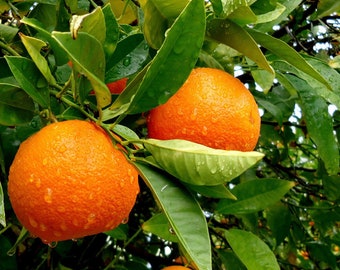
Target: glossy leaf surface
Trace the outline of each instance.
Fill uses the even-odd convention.
[[[158,171],[140,163],[135,163],[135,165],[139,171],[141,176],[152,192],[154,197],[162,209],[169,222],[173,232],[174,232],[178,239],[180,244],[199,268],[203,270],[211,270],[211,253],[210,242],[206,220],[200,207],[196,200],[182,186],[175,182],[175,179],[169,178]]]
[[[150,152],[157,163],[165,170],[180,180],[189,184],[196,185],[204,185],[213,186],[225,183],[233,179],[241,174],[260,160],[263,156],[263,154],[256,152],[245,152],[220,150],[207,147],[203,145],[183,140],[161,140],[149,139],[144,141],[146,149]]]
[[[245,231],[237,229],[230,229],[232,230],[225,231],[225,235],[229,244],[230,244],[233,250],[248,270],[279,270],[280,268],[276,260],[275,256],[268,246],[257,236],[250,232]]]
[[[281,199],[295,184],[289,181],[277,179],[257,179],[241,183],[234,188],[232,192],[237,198],[237,200],[224,199],[219,202],[217,207],[217,211],[224,214],[245,214],[257,212],[263,210],[268,207],[272,205]]]

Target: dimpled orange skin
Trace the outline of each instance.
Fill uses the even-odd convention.
[[[248,89],[236,78],[221,70],[210,68],[197,68],[192,71],[187,80],[177,92],[166,103],[151,110],[147,118],[148,136],[151,138],[164,140],[171,139],[183,139],[205,145],[212,148],[228,150],[249,151],[254,150],[258,140],[260,132],[260,124],[261,120],[257,105],[254,98]]]
[[[102,128],[93,123],[79,120],[69,120],[48,125],[22,143],[10,168],[8,188],[9,197],[14,211],[22,224],[32,235],[40,237],[45,243],[83,237],[110,230],[116,227],[127,219],[135,203],[139,188],[137,170],[126,160],[125,155],[114,147],[109,137]]]

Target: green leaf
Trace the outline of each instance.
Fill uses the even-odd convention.
[[[325,194],[329,200],[333,200],[334,201],[340,198],[340,188],[339,190],[340,182],[340,176],[336,175],[332,176],[323,176],[322,181],[323,181],[323,185],[325,192]]]
[[[313,241],[314,242],[310,242],[306,243],[306,246],[311,258],[316,261],[326,263],[330,268],[328,269],[338,269],[337,259],[335,255],[332,252],[332,248],[331,246],[321,242]]]
[[[12,27],[4,24],[0,24],[0,38],[5,41],[7,42],[11,42],[17,33],[18,32],[18,28]]]
[[[123,241],[127,240],[128,230],[128,225],[126,224],[120,224],[119,226],[112,230],[108,231],[105,232],[106,235],[108,235],[114,239],[125,240]]]
[[[58,65],[65,64],[68,60],[67,56],[65,52],[59,45],[56,41],[57,40],[53,39],[50,32],[46,30],[46,26],[44,26],[41,22],[34,18],[32,18],[24,17],[20,22],[25,24],[35,29],[44,40],[46,40],[51,47],[55,56],[55,60]]]
[[[253,61],[261,68],[267,71],[273,75],[274,71],[267,61],[267,60],[259,48],[257,43],[253,39],[244,28],[229,20],[213,19],[208,22],[207,28],[207,36],[208,38],[227,45],[243,54],[248,57]]]
[[[165,36],[164,34],[168,28],[168,22],[166,18],[162,16],[162,15],[157,8],[153,2],[149,0],[141,0],[141,7],[143,11],[144,17],[144,24],[143,31],[145,38],[150,46],[154,49],[158,49],[162,46]]]
[[[203,145],[183,140],[164,140],[149,139],[144,140],[145,148],[150,152],[157,163],[166,171],[185,183],[196,185],[204,185],[213,186],[222,184],[233,179],[241,174],[260,160],[264,155],[261,153],[253,151],[252,152],[230,151],[210,148]]]
[[[56,85],[56,81],[51,72],[47,61],[40,53],[42,49],[43,48],[47,46],[47,45],[44,41],[19,33],[20,37],[26,49],[37,67],[50,85]]]
[[[78,32],[85,32],[97,39],[99,42],[103,44],[106,38],[106,28],[104,15],[101,8],[97,6],[91,13],[87,13],[83,15],[73,15],[70,24],[70,30],[73,38],[76,39],[78,35]]]
[[[232,229],[224,232],[228,242],[236,254],[248,270],[279,270],[280,268],[274,254],[266,244],[257,236],[250,232],[244,231],[237,229]]]
[[[128,77],[136,73],[144,67],[145,63],[149,56],[148,47],[146,43],[142,34],[134,34],[125,38],[118,43],[115,51],[108,60],[105,76],[105,81],[108,82],[115,81],[124,77]]]
[[[280,245],[287,236],[289,234],[290,228],[291,218],[291,214],[288,207],[280,202],[276,204],[267,209],[266,210],[267,223],[272,232],[272,234],[275,239],[275,246],[276,246]]]
[[[167,217],[162,213],[160,213],[153,216],[148,220],[142,224],[142,227],[144,231],[149,232],[158,236],[165,240],[172,242],[178,242],[178,239],[168,221]]]
[[[114,52],[116,48],[117,43],[119,39],[119,25],[112,11],[111,6],[112,5],[108,4],[104,6],[102,10],[105,20],[106,37],[105,41],[103,45],[104,51],[105,51],[106,59],[109,59]]]
[[[328,105],[326,101],[315,92],[313,87],[312,87],[305,81],[292,75],[286,74],[285,76],[291,83],[299,93],[301,100],[301,108],[306,121],[307,128],[310,135],[317,147],[319,154],[325,165],[327,172],[331,175],[336,175],[339,171],[339,154],[338,145],[336,141],[336,138],[333,132],[333,125],[332,118],[328,112]]]
[[[322,18],[323,17],[331,14],[335,12],[340,12],[340,3],[339,1],[329,0],[320,0],[318,3],[317,14],[318,12],[318,18]]]
[[[150,189],[154,197],[165,214],[172,229],[178,239],[180,244],[189,256],[190,261],[195,262],[199,269],[206,270],[212,270],[211,255],[211,247],[207,224],[201,208],[198,203],[186,189],[176,183],[175,179],[169,178],[158,171],[140,163],[135,163],[136,168],[138,169],[141,176]]]
[[[157,9],[162,15],[164,17],[168,19],[173,19],[177,17],[189,2],[188,0],[174,0],[170,1],[156,0],[148,0],[153,2]]]
[[[199,193],[201,195],[212,198],[227,198],[235,200],[237,199],[225,185],[223,184],[218,185],[214,186],[192,185],[185,183],[185,186],[194,191]]]
[[[15,78],[19,84],[22,89],[35,101],[44,108],[49,108],[49,93],[46,81],[42,76],[40,72],[37,68],[33,61],[23,57],[11,56],[6,56],[5,58]]]
[[[31,121],[34,115],[35,107],[33,100],[21,89],[15,86],[8,84],[4,84],[0,83],[0,125],[10,126],[14,126],[23,124],[28,123]]]
[[[282,59],[286,61],[291,65],[311,76],[322,83],[328,88],[331,89],[331,87],[322,75],[316,70],[296,51],[282,40],[278,39],[266,34],[248,28],[247,30],[250,35],[261,45]]]
[[[222,262],[226,269],[233,269],[242,270],[246,270],[246,268],[233,251],[229,250],[217,250],[217,252]]]
[[[246,214],[260,211],[274,204],[282,198],[296,183],[279,179],[256,179],[249,181],[240,183],[232,190],[233,194],[237,197],[237,200],[224,199],[219,202],[216,210],[220,213],[225,214]]]
[[[238,9],[244,7],[248,7],[255,2],[257,1],[255,0],[241,0],[237,1],[221,1],[221,4],[218,5],[222,6],[222,10],[219,16],[225,18],[227,17]],[[217,1],[212,1],[215,2]]]
[[[133,114],[146,111],[166,102],[180,87],[186,80],[194,66],[198,58],[199,53],[203,43],[205,28],[205,16],[204,1],[198,0],[192,0],[189,3],[168,31],[166,38],[162,46],[148,68],[137,92],[128,91],[129,85],[125,90],[116,100],[110,108],[112,110],[118,109],[128,101],[131,100],[126,113]]]
[[[86,76],[91,83],[96,95],[98,105],[103,108],[111,103],[111,95],[109,90],[104,82],[105,68],[105,58],[104,51],[102,46],[97,39],[88,34],[83,32],[79,32],[77,38],[73,39],[70,33],[54,32],[53,31],[52,35],[54,39],[58,42],[59,46],[63,48],[67,53],[77,71]]]
[[[4,227],[6,227],[6,220],[5,211],[4,196],[3,189],[0,181],[0,224]],[[1,167],[3,171],[3,160],[2,149],[0,149],[0,157]]]

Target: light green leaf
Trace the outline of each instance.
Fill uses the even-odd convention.
[[[167,218],[164,213],[160,213],[153,216],[148,220],[142,224],[142,227],[144,231],[149,232],[158,236],[165,240],[172,242],[178,242],[178,239],[169,223],[168,219]]]
[[[52,36],[57,42],[66,52],[72,61],[73,65],[77,71],[86,76],[90,82],[96,95],[98,105],[103,108],[111,103],[111,95],[109,90],[104,82],[105,68],[105,57],[103,48],[99,41],[90,35],[84,32],[79,32],[77,38],[78,39],[73,39],[70,33],[60,32],[53,32]]]
[[[145,75],[142,80],[137,92],[129,90],[129,85],[116,100],[110,108],[112,110],[118,110],[130,100],[130,104],[126,113],[133,114],[146,111],[166,102],[179,88],[186,80],[194,66],[198,58],[199,53],[203,43],[205,28],[205,16],[204,1],[198,0],[191,0],[189,3],[168,31],[167,36],[162,46],[155,57],[145,71]]]
[[[155,199],[163,211],[173,231],[177,237],[180,245],[184,249],[190,260],[194,262],[200,270],[212,270],[211,253],[211,247],[207,224],[201,208],[198,203],[190,193],[182,186],[177,183],[175,179],[168,178],[167,176],[158,171],[140,163],[135,163],[136,168],[138,169],[141,176],[150,189]]]
[[[249,58],[257,64],[261,68],[267,71],[272,74],[274,74],[274,71],[267,61],[267,60],[252,37],[240,26],[233,22],[229,20],[213,19],[208,22],[207,28],[207,37],[213,40],[227,45],[243,54]]]
[[[264,14],[258,15],[257,16],[257,22],[255,23],[266,23],[272,21],[276,19],[283,14],[283,13],[286,9],[286,7],[278,2],[276,4],[276,8],[273,10]]]
[[[183,140],[162,140],[149,139],[144,140],[145,148],[150,152],[157,163],[166,171],[182,181],[194,185],[204,185],[213,186],[222,184],[231,180],[238,176],[263,158],[264,154],[255,151],[251,152],[229,151],[210,148],[203,145]]]
[[[35,107],[33,100],[21,89],[15,86],[8,84],[4,84],[0,83],[0,125],[11,126],[21,125],[22,124],[29,123],[32,119],[34,115]]]
[[[216,210],[220,213],[227,214],[246,214],[260,211],[272,205],[281,199],[296,183],[284,180],[276,179],[256,179],[239,184],[232,190],[233,194],[237,197],[237,200],[224,199],[219,202]]]
[[[331,89],[331,87],[324,77],[305,60],[300,54],[287,44],[281,40],[255,30],[248,29],[247,30],[250,35],[261,45],[282,59],[286,61],[291,65],[311,76],[322,83],[328,88]]]
[[[4,227],[6,227],[6,218],[5,214],[4,197],[3,189],[0,181],[0,224]],[[3,155],[1,147],[0,150],[0,161],[2,164]]]
[[[94,37],[101,43],[103,44],[105,40],[106,36],[106,33],[105,29],[106,29],[104,16],[101,8],[97,6],[91,13],[87,13],[83,15],[73,15],[70,24],[70,31],[72,35],[73,38],[76,39],[78,35],[78,32],[85,32]]]
[[[26,49],[37,67],[50,85],[56,85],[56,81],[51,72],[47,61],[40,53],[42,49],[43,48],[47,46],[47,44],[43,41],[39,39],[37,39],[33,37],[27,36],[21,33],[20,32],[20,37]]]
[[[248,270],[281,270],[274,254],[266,244],[257,236],[250,232],[245,231],[237,229],[232,229],[224,232],[228,242],[236,254]]]
[[[59,65],[65,64],[68,60],[67,56],[65,52],[58,44],[55,39],[53,39],[50,32],[46,30],[46,27],[39,21],[35,18],[31,18],[25,17],[21,19],[21,23],[23,23],[35,29],[44,40],[46,40],[51,47],[55,56],[56,63]]]
[[[44,108],[48,108],[50,99],[47,84],[45,80],[36,66],[32,60],[23,57],[11,56],[4,56],[15,78],[19,84],[22,89],[35,101]]]

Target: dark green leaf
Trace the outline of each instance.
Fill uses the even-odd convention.
[[[339,190],[340,184],[340,176],[336,175],[332,176],[325,176],[322,178],[323,182],[323,186],[325,190],[325,195],[329,198],[327,199],[332,200],[334,201],[340,198],[340,188]]]
[[[205,186],[199,185],[192,185],[185,183],[186,186],[190,189],[204,196],[212,198],[227,198],[236,200],[237,199],[225,185],[223,184],[218,185],[214,186],[209,186],[203,185]]]
[[[289,233],[291,220],[291,214],[287,206],[279,202],[266,210],[266,213],[268,225],[272,232],[273,236],[275,239],[275,244],[276,246],[280,245],[285,238],[286,238]]]
[[[162,213],[160,213],[153,216],[148,220],[142,224],[142,227],[144,231],[152,233],[160,237],[165,240],[172,242],[178,242],[178,239],[168,221],[167,217]]]
[[[277,179],[256,179],[239,184],[232,190],[233,194],[237,197],[237,200],[224,199],[219,202],[217,207],[217,211],[224,214],[246,214],[260,211],[274,204],[282,198],[295,184],[289,181]]]
[[[175,179],[169,179],[159,171],[139,163],[135,163],[136,166],[141,176],[152,192],[154,197],[162,209],[168,220],[173,231],[177,237],[181,246],[182,246],[192,261],[202,270],[211,270],[211,253],[210,240],[206,220],[198,203],[184,187],[177,184]]]
[[[126,112],[132,114],[146,111],[159,105],[166,102],[179,88],[185,82],[196,62],[203,43],[205,28],[205,18],[204,1],[198,0],[192,0],[183,11],[168,31],[166,38],[162,46],[148,68],[137,92],[128,91],[129,86],[116,100],[110,108],[112,110],[120,109],[120,107],[130,100],[130,104]]]
[[[18,269],[16,257],[14,256],[8,256],[6,253],[6,251],[10,249],[12,244],[11,243],[10,239],[9,239],[3,235],[0,235],[0,244],[1,248],[0,257],[0,269],[5,270],[16,270]]]
[[[33,61],[23,57],[11,56],[6,56],[6,60],[15,78],[19,84],[22,89],[35,101],[44,108],[49,108],[49,93],[46,81],[45,80],[36,66]]]
[[[236,229],[232,229],[225,232],[226,237],[228,242],[236,254],[248,270],[279,270],[280,268],[274,254],[264,242],[257,236],[249,232]]]
[[[185,183],[196,185],[203,185],[214,186],[222,184],[233,179],[241,174],[260,160],[263,156],[263,154],[255,151],[251,152],[231,151],[210,148],[203,145],[183,140],[161,140],[149,139],[144,141],[146,149],[150,152],[157,163],[166,171]]]
[[[285,77],[287,78],[299,93],[301,100],[301,106],[306,122],[307,127],[309,134],[318,148],[318,152],[325,165],[327,172],[331,175],[337,174],[339,170],[339,157],[338,146],[333,131],[333,124],[332,119],[328,112],[328,104],[323,98],[316,94],[313,87],[312,87],[305,81],[294,76],[287,74]]]
[[[7,126],[13,126],[20,125],[26,123],[28,123],[33,119],[35,107],[33,101],[24,91],[17,87],[12,85],[6,84],[0,84],[0,124]]]
[[[134,74],[140,70],[145,66],[145,63],[149,56],[148,53],[148,47],[146,43],[142,34],[135,34],[127,37],[122,40],[118,43],[115,51],[112,55],[108,60],[105,77],[105,81],[108,82],[115,81],[119,79],[124,77],[128,77]]]
[[[265,57],[252,37],[241,27],[235,23],[229,20],[215,19],[208,22],[207,29],[207,36],[211,39],[229,46],[233,48],[248,57],[253,61],[261,68],[267,71],[273,75],[274,71],[267,61]]]
[[[331,269],[337,269],[337,260],[334,254],[332,253],[331,246],[320,242],[313,241],[306,244],[308,252],[309,252],[311,258],[319,262],[322,262],[327,264],[330,268]]]
[[[226,269],[230,269],[245,270],[247,269],[244,265],[236,255],[233,251],[229,250],[226,251],[222,250],[217,250],[218,254],[221,259],[222,262]]]
[[[127,240],[128,232],[128,225],[126,224],[120,224],[118,227],[112,230],[105,232],[106,235],[108,235],[114,239],[125,240]]]
[[[104,51],[105,51],[106,59],[109,59],[114,52],[119,38],[119,25],[112,11],[111,6],[110,4],[104,6],[102,10],[105,20],[106,37],[105,41],[103,45]]]
[[[11,42],[13,38],[14,38],[18,31],[18,28],[12,27],[4,24],[0,24],[0,38],[5,41],[7,42]]]

